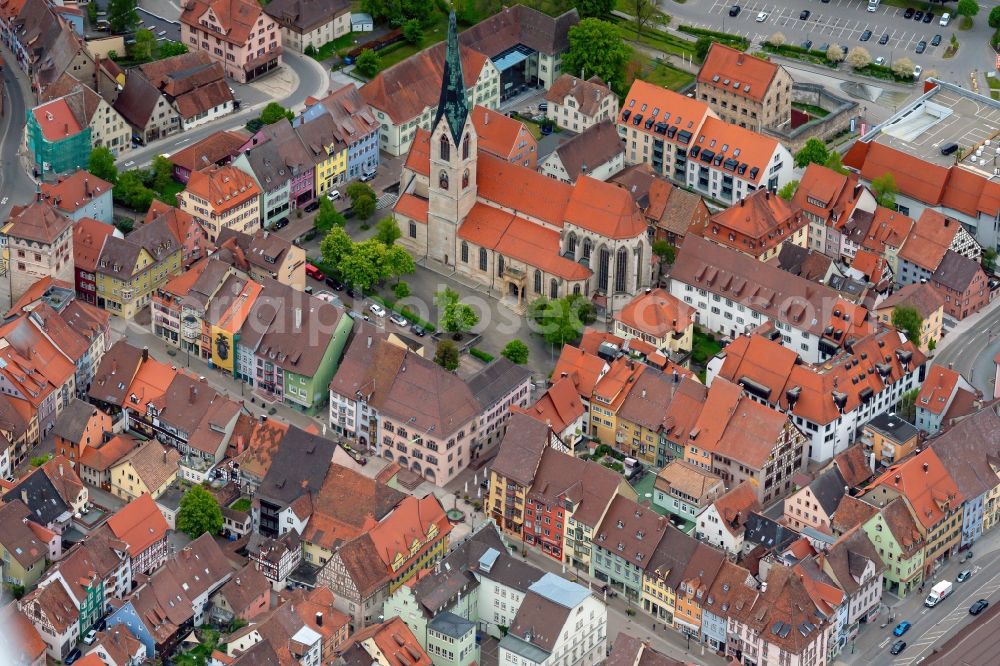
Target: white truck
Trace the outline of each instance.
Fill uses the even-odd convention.
[[[949,581],[941,581],[933,586],[930,593],[925,600],[925,605],[930,608],[931,608],[937,605],[953,592],[953,583]]]

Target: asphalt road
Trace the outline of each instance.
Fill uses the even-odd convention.
[[[1000,306],[995,302],[971,324],[955,330],[945,338],[946,344],[939,349],[934,358],[934,364],[948,366],[960,373],[989,398],[993,396],[995,368],[994,359],[1000,352]]]
[[[35,183],[27,174],[18,155],[22,140],[26,113],[26,108],[23,89],[19,84],[16,74],[21,72],[11,60],[3,68],[3,113],[0,117],[0,150],[3,156],[0,160],[0,218],[6,219],[12,205],[29,203],[35,192]],[[10,52],[4,49],[5,56]]]
[[[893,621],[888,623],[888,613],[884,608],[874,622],[864,627],[856,641],[853,654],[850,643],[839,657],[840,661],[849,664],[864,664],[868,666],[909,666],[928,656],[935,646],[941,645],[964,627],[976,621],[976,617],[969,614],[968,609],[977,599],[987,599],[993,604],[1000,603],[1000,531],[993,530],[977,542],[972,549],[976,556],[969,562],[960,562],[961,556],[954,558],[938,570],[937,581],[954,580],[960,570],[972,570],[972,577],[962,583],[954,583],[954,592],[936,607],[928,608],[922,604],[931,585],[925,585],[924,593],[916,592],[892,604]],[[911,622],[913,626],[901,637],[908,645],[896,658],[889,654],[889,648],[897,638],[893,634],[893,630],[902,619]],[[887,603],[887,597],[883,597],[883,603]]]
[[[955,19],[946,27],[939,26],[939,18],[945,10],[954,16],[956,3],[935,6],[933,22],[925,23],[903,18],[904,9],[882,3],[875,12],[867,12],[867,0],[789,0],[783,3],[772,0],[706,0],[681,4],[667,0],[661,0],[660,7],[673,17],[672,25],[683,23],[741,34],[758,43],[776,32],[783,33],[788,43],[800,45],[807,40],[813,41],[812,48],[834,43],[852,48],[863,45],[874,58],[884,57],[887,62],[904,56],[928,70],[936,70],[941,78],[968,86],[970,73],[977,69],[980,73],[993,69],[995,62],[994,54],[988,43],[992,30],[988,27],[986,19],[993,2],[980,2],[981,10],[973,28],[967,31],[959,31]],[[950,59],[943,59],[943,53],[952,34],[957,34],[961,44],[958,53]],[[916,44],[922,40],[928,43],[926,52],[920,56],[915,53]],[[933,47],[929,44],[936,33],[942,36],[941,46]],[[731,18],[728,13],[734,4],[742,7],[739,15]],[[861,43],[860,38],[866,29],[873,33],[869,41]],[[887,44],[879,46],[878,41],[883,34],[890,35]],[[799,17],[802,10],[809,10],[810,16],[803,21]],[[766,18],[760,22],[756,20],[760,12],[766,13]]]

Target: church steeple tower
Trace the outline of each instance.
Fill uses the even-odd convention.
[[[462,254],[458,237],[458,229],[475,204],[477,197],[477,136],[470,112],[460,53],[456,16],[453,10],[450,17],[439,104],[431,127],[428,199],[428,248],[431,257],[445,264],[454,264]]]
[[[469,111],[458,40],[456,13],[452,11],[449,18],[447,45],[443,74],[441,91],[438,108],[432,127],[436,127],[443,116],[447,120],[455,145],[459,144]]]

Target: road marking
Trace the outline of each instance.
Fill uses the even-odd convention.
[[[893,640],[894,636],[890,636],[883,640],[878,646],[881,649],[885,647],[889,642]]]

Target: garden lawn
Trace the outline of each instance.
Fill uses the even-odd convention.
[[[249,512],[251,508],[251,500],[245,497],[241,497],[232,503],[229,508],[230,508],[236,511],[240,511]]]
[[[337,54],[339,50],[354,46],[354,33],[347,33],[347,34],[326,43],[319,48],[317,54],[312,58],[321,62],[330,58]]]
[[[695,75],[665,63],[655,63],[649,73],[642,78],[647,81],[659,85],[671,90],[680,91],[695,81]]]
[[[176,206],[176,196],[181,192],[185,190],[186,185],[175,180],[171,180],[169,185],[161,191],[157,192],[162,200],[171,205]]]
[[[695,41],[687,40],[647,26],[642,29],[638,42],[651,48],[670,54],[691,58],[695,58]],[[608,21],[614,25],[623,39],[629,42],[636,42],[637,35],[634,23],[616,16],[609,16]]]
[[[696,365],[705,366],[708,360],[712,358],[722,350],[722,344],[711,334],[706,332],[702,329],[696,327],[693,336],[692,360]]]

